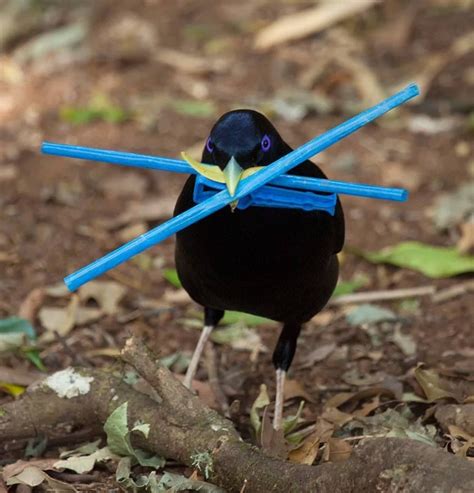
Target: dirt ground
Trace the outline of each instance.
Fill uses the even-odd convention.
[[[18,314],[30,292],[58,284],[64,276],[169,217],[185,176],[46,156],[39,152],[43,140],[175,157],[184,149],[197,156],[215,119],[235,107],[253,107],[265,112],[293,148],[377,100],[376,88],[386,95],[410,81],[425,82],[421,99],[331,148],[315,159],[331,179],[409,188],[410,200],[404,204],[343,197],[347,236],[340,279],[366,278],[362,291],[390,290],[431,285],[438,291],[470,281],[469,274],[443,279],[431,279],[418,272],[386,265],[374,265],[355,254],[354,250],[370,251],[412,240],[440,246],[457,246],[462,235],[459,223],[442,230],[435,227],[433,213],[438,197],[472,181],[474,176],[474,76],[474,49],[457,56],[452,44],[472,30],[474,14],[473,2],[388,1],[323,32],[260,51],[253,46],[256,33],[275,19],[313,5],[304,1],[186,1],[147,0],[71,2],[34,2],[31,23],[23,12],[18,18],[18,31],[4,42],[0,38],[0,319]],[[397,315],[397,324],[351,326],[345,317],[351,305],[331,305],[304,328],[290,375],[303,389],[306,397],[305,418],[314,418],[331,396],[340,391],[352,391],[390,379],[403,383],[405,391],[418,391],[412,373],[419,361],[436,368],[461,368],[472,375],[474,293],[468,291],[442,302],[425,295],[414,300],[376,301]],[[48,374],[72,364],[102,366],[113,362],[128,333],[141,334],[160,355],[190,354],[200,333],[195,329],[198,307],[163,277],[163,269],[174,268],[173,241],[169,240],[104,276],[128,289],[123,299],[114,310],[57,336],[35,317],[41,359]],[[271,352],[279,334],[274,325],[263,324],[253,329],[266,350],[256,354],[224,344],[216,345],[220,385],[229,400],[240,400],[240,411],[233,417],[241,434],[249,438],[249,410],[263,382],[274,391]],[[79,22],[87,29],[72,46],[65,41],[42,52],[31,45],[42,33]],[[102,105],[123,110],[123,118],[87,118],[85,124],[72,123],[79,110],[102,98]],[[2,355],[0,366],[33,373],[34,365],[15,351]],[[53,297],[50,290],[40,307],[64,307],[70,302],[70,296]],[[395,329],[407,336],[413,350],[405,351],[392,338]],[[315,348],[337,346],[308,365]],[[0,19],[9,17],[7,2],[0,3]],[[112,473],[102,470],[100,478],[113,484]],[[208,373],[201,367],[196,378],[206,383]],[[0,391],[0,405],[15,398]],[[13,452],[0,461],[0,465],[21,456]],[[434,123],[449,122],[444,130],[432,130]],[[96,301],[81,301],[83,307],[98,308]],[[447,56],[437,71],[429,68]],[[136,209],[139,204],[150,204],[147,211]]]

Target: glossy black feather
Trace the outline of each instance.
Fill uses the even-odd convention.
[[[294,348],[285,349],[285,344],[295,344],[301,324],[311,318],[323,308],[334,290],[338,276],[338,262],[336,254],[341,250],[344,242],[344,220],[341,206],[338,200],[336,215],[332,216],[325,212],[253,207],[233,212],[227,207],[178,233],[176,244],[176,264],[179,276],[185,289],[194,300],[205,307],[218,310],[237,310],[270,318],[284,323],[282,347],[276,349],[274,358],[281,362],[290,351],[289,363],[279,365],[288,367],[294,352]],[[223,169],[232,155],[243,168],[267,165],[291,151],[270,122],[262,114],[247,110],[238,110],[226,114],[215,124],[210,135],[213,151],[204,150],[201,162],[219,165]],[[192,198],[195,179],[192,175],[185,184],[176,205],[175,216],[195,205]],[[307,161],[292,170],[291,174],[327,178],[313,162]],[[262,152],[261,141],[264,135],[270,136],[272,146],[268,152]]]

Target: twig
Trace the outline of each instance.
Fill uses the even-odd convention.
[[[466,282],[461,283],[439,291],[433,295],[432,301],[435,303],[441,303],[462,295],[474,290],[474,281],[472,279]]]
[[[371,302],[376,301],[392,300],[417,297],[430,296],[434,295],[436,291],[435,285],[428,285],[412,288],[408,288],[389,290],[370,291],[339,296],[330,300],[329,304],[334,305],[339,305]]]

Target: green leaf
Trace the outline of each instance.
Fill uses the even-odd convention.
[[[0,391],[2,391],[14,397],[18,397],[24,393],[26,389],[24,386],[13,384],[6,382],[0,381]]]
[[[177,288],[181,288],[183,286],[182,285],[177,272],[176,269],[173,269],[169,268],[167,269],[163,269],[162,273],[164,278],[170,283]]]
[[[224,325],[229,325],[238,323],[242,323],[249,327],[262,325],[267,324],[275,324],[276,322],[272,320],[262,317],[254,315],[241,312],[233,311],[226,311],[225,314],[220,323]]]
[[[305,403],[304,401],[301,401],[295,416],[289,416],[283,419],[283,429],[285,436],[291,433],[295,428],[299,422]]]
[[[26,341],[25,339],[35,340],[36,336],[35,331],[29,321],[16,317],[10,317],[0,321],[0,352],[18,348],[22,346]]]
[[[60,109],[60,118],[65,122],[77,125],[87,124],[96,121],[104,121],[110,123],[116,124],[124,122],[130,118],[130,114],[126,111],[118,106],[114,105],[107,96],[100,94],[92,98],[88,106],[82,107],[77,107],[65,106]]]
[[[366,286],[369,282],[369,278],[365,276],[360,275],[355,277],[349,281],[339,281],[331,297],[336,297],[353,293],[359,289]]]
[[[5,319],[0,320],[0,334],[21,333],[26,335],[31,339],[36,339],[36,333],[34,329],[28,320],[17,317],[10,317]]]
[[[189,365],[191,358],[187,355],[186,355],[181,352],[176,352],[167,356],[160,358],[160,363],[164,366],[170,369],[175,373],[181,374],[185,372]]]
[[[261,429],[261,421],[259,415],[259,410],[264,408],[270,404],[270,399],[268,394],[267,389],[265,384],[261,384],[259,394],[253,404],[251,408],[250,414],[250,418],[251,424],[257,436],[258,436]]]
[[[26,349],[22,351],[22,353],[26,359],[27,359],[39,370],[43,372],[46,372],[47,370],[39,354],[39,351],[35,349]]]
[[[107,445],[112,452],[123,457],[130,457],[133,461],[137,462],[141,465],[156,468],[164,466],[165,462],[163,458],[149,454],[142,450],[133,448],[130,439],[130,433],[135,431],[143,434],[147,438],[149,430],[149,424],[137,423],[131,430],[129,430],[127,417],[128,403],[126,402],[115,409],[109,416],[104,425],[104,430],[107,436]]]
[[[405,267],[420,272],[429,277],[434,278],[444,278],[470,272],[474,272],[474,256],[470,255],[462,255],[453,247],[441,247],[429,245],[417,242],[405,242],[394,246],[386,248],[378,252],[358,252],[361,256],[374,263],[387,263],[401,267]]]
[[[104,430],[107,436],[107,443],[111,451],[121,456],[133,456],[134,452],[132,447],[128,438],[129,432],[127,417],[128,406],[128,402],[125,402],[114,410],[107,419],[104,425]]]
[[[217,109],[214,103],[210,101],[184,100],[186,99],[175,99],[170,102],[170,105],[176,113],[182,114],[187,116],[199,118],[204,118],[214,116],[216,113]]]

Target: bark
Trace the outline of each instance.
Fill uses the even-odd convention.
[[[348,461],[317,466],[306,466],[293,464],[265,456],[260,450],[242,441],[229,421],[204,405],[165,368],[160,366],[153,354],[138,340],[130,339],[123,352],[123,359],[133,366],[154,389],[159,397],[154,398],[136,390],[124,382],[122,372],[91,369],[76,370],[84,376],[93,377],[88,393],[71,398],[62,398],[44,384],[36,384],[29,389],[24,397],[3,407],[0,415],[0,448],[12,441],[43,435],[56,437],[70,430],[95,424],[98,430],[113,410],[123,403],[128,401],[128,418],[131,425],[138,420],[151,424],[148,440],[140,436],[134,437],[135,445],[191,466],[196,452],[208,452],[211,481],[231,492],[239,492],[245,486],[245,493],[281,491],[290,492],[356,492],[360,491],[449,492],[474,492],[474,466],[465,460],[415,441],[400,439],[369,439],[360,444]]]

